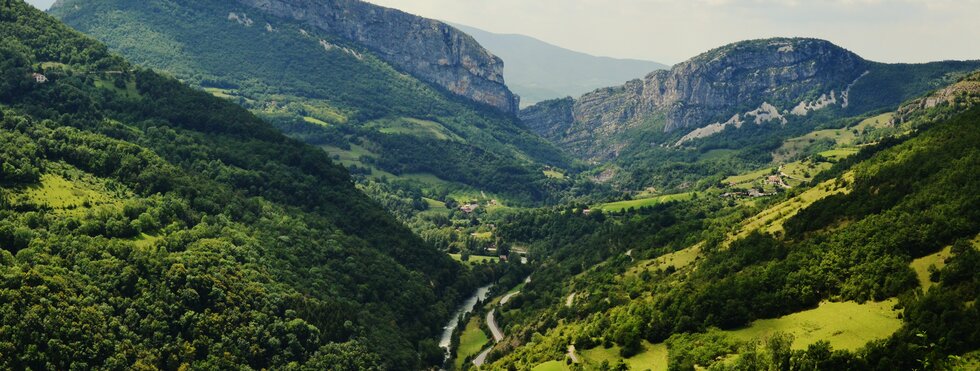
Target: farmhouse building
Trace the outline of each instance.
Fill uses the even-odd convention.
[[[31,76],[36,83],[41,84],[48,82],[48,80],[46,76],[42,74],[38,73],[32,73]]]

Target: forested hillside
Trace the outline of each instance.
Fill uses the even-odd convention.
[[[980,142],[979,73],[948,88],[904,106],[895,113],[896,135],[874,142],[805,184],[765,201],[742,199],[710,191],[693,195],[693,199],[609,214],[579,206],[556,211],[529,211],[500,221],[500,234],[513,243],[527,243],[540,265],[533,278],[498,314],[510,336],[491,352],[492,368],[613,369],[785,369],[970,369],[976,365],[980,341],[980,312],[974,304],[980,296],[980,191]]]
[[[399,55],[399,50],[386,50],[387,55],[351,41],[343,34],[327,32],[316,26],[313,17],[304,22],[278,17],[239,2],[166,0],[140,1],[111,1],[65,0],[54,6],[50,12],[77,29],[106,43],[109,47],[138,64],[162,70],[203,89],[244,106],[274,124],[290,136],[322,148],[344,164],[369,179],[397,181],[405,188],[442,200],[449,194],[438,189],[458,190],[468,188],[498,195],[515,203],[531,204],[554,200],[555,190],[568,186],[543,175],[544,166],[568,168],[571,163],[555,147],[526,130],[512,115],[470,101],[391,66],[385,58],[401,61],[417,57],[415,48],[434,40],[420,40],[410,54]],[[429,177],[434,184],[404,184],[419,176]],[[366,33],[378,24],[367,22],[359,27]],[[453,84],[475,87],[462,76]],[[371,15],[358,13],[342,20],[346,22]],[[348,2],[358,7],[347,12],[363,12],[360,2]],[[405,35],[381,35],[389,39]],[[431,62],[418,59],[419,65]]]
[[[403,227],[353,185],[351,177],[323,151],[291,139],[242,108],[116,57],[103,45],[80,34],[20,0],[0,2],[0,369],[269,369],[415,369],[442,363],[443,352],[433,340],[463,294],[482,281]]]

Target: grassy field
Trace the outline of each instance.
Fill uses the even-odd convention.
[[[621,201],[604,204],[593,207],[594,209],[598,209],[607,212],[616,212],[625,210],[631,208],[638,208],[674,201],[682,201],[689,200],[693,197],[693,193],[682,193],[680,194],[665,195],[661,196],[634,200]]]
[[[808,154],[811,147],[822,143],[832,145],[831,155],[820,153],[825,157],[838,159],[841,154],[845,157],[857,152],[857,138],[867,129],[871,129],[887,127],[893,117],[893,113],[888,113],[866,119],[854,126],[848,128],[820,130],[809,133],[803,136],[789,139],[784,142],[782,146],[773,153],[774,159],[777,163],[786,162],[802,154]],[[849,151],[847,152],[834,152],[836,151]]]
[[[303,119],[306,122],[321,126],[329,126],[330,124],[326,122],[316,118],[308,116],[304,116]]]
[[[306,112],[308,117],[317,121],[326,123],[327,124],[344,124],[348,122],[348,119],[344,112],[328,104],[318,101],[306,101],[308,102],[301,103],[302,111]]]
[[[106,89],[114,92],[119,95],[129,98],[139,98],[140,95],[137,89],[135,79],[127,79],[124,89],[115,85],[114,79],[102,76],[95,79],[95,86],[102,89]]]
[[[149,235],[145,233],[141,233],[139,237],[132,239],[132,241],[136,247],[146,249],[153,247],[156,243],[162,239],[162,237],[158,235]]]
[[[934,283],[929,280],[929,267],[934,266],[938,269],[942,269],[946,264],[946,259],[951,256],[951,246],[948,246],[937,253],[913,260],[910,266],[915,272],[918,279],[923,290],[928,290]]]
[[[533,371],[569,371],[570,369],[564,362],[560,361],[549,361],[536,366],[531,369]]]
[[[81,175],[78,171],[76,180],[70,181],[59,175],[51,174],[44,174],[41,178],[41,186],[28,188],[26,192],[27,197],[34,203],[48,206],[57,211],[72,214],[84,214],[85,210],[92,207],[117,204],[119,200],[107,191],[104,184],[100,184],[93,177]]]
[[[838,148],[821,152],[818,154],[823,157],[824,157],[833,161],[839,161],[846,158],[854,155],[858,153],[860,149],[855,147],[845,147],[843,148]]]
[[[782,173],[788,176],[785,180],[791,186],[797,186],[804,182],[808,182],[814,178],[817,174],[829,169],[833,166],[831,163],[823,162],[815,162],[807,160],[808,161],[799,161],[786,164],[782,167]]]
[[[462,138],[450,131],[442,125],[433,121],[402,117],[403,118],[389,118],[372,121],[366,124],[366,127],[377,130],[386,134],[398,134],[409,135],[440,140],[449,140],[463,142]]]
[[[493,236],[493,232],[486,231],[488,232],[475,232],[471,234],[471,236],[477,239],[490,240]]]
[[[754,321],[748,328],[724,332],[735,339],[745,341],[759,340],[776,332],[791,333],[795,338],[793,349],[804,349],[809,345],[821,340],[829,341],[834,349],[858,350],[870,341],[887,338],[901,327],[903,321],[898,318],[899,312],[892,309],[898,302],[896,298],[882,302],[869,302],[862,304],[851,302],[834,303],[828,302],[821,303],[818,308],[788,315],[780,318]]]
[[[665,270],[669,267],[672,266],[679,270],[691,265],[700,256],[702,244],[697,245],[675,252],[666,254],[654,259],[650,259],[639,262],[627,271],[627,274],[637,274],[645,270]]]
[[[751,188],[751,184],[771,174],[775,169],[773,168],[767,168],[753,172],[729,177],[721,181],[726,184],[735,184],[737,188],[738,186],[749,185],[744,188]]]
[[[654,371],[667,370],[668,350],[665,344],[652,344],[643,340],[643,351],[630,358],[624,360],[631,370],[652,370]],[[584,362],[593,369],[605,361],[612,365],[614,365],[622,359],[619,354],[620,349],[617,345],[607,349],[601,346],[595,348],[579,352],[580,361]]]
[[[544,170],[543,172],[545,176],[549,177],[549,178],[562,180],[566,178],[566,177],[563,173],[553,170]]]
[[[327,146],[321,147],[332,156],[337,156],[341,162],[360,162],[360,158],[363,156],[372,157],[376,157],[377,155],[363,145],[350,144],[350,149],[347,150],[331,146]]]
[[[495,262],[499,261],[499,257],[479,256],[475,255],[471,255],[466,263],[473,265],[479,264],[485,262]],[[453,259],[457,261],[462,262],[461,254],[449,254]]]
[[[460,369],[467,357],[478,354],[491,341],[480,327],[481,320],[479,316],[474,316],[467,324],[464,330],[460,335],[460,342],[456,352],[456,369]]]
[[[203,90],[207,92],[216,97],[227,99],[231,99],[238,98],[232,94],[230,90],[217,88],[204,88]]]
[[[753,231],[761,229],[766,232],[773,233],[781,233],[783,229],[783,223],[802,209],[819,200],[835,194],[846,193],[850,191],[850,187],[838,187],[835,180],[831,180],[822,183],[810,189],[795,197],[771,207],[748,219],[744,223],[734,234],[730,236],[729,241],[746,236]],[[853,173],[846,173],[843,178],[853,183]]]

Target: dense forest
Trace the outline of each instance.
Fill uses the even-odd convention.
[[[980,145],[980,73],[958,74],[973,64],[885,65],[855,88],[855,105],[819,111],[783,124],[744,125],[677,147],[624,147],[619,161],[608,164],[578,164],[508,116],[460,98],[397,71],[366,50],[292,22],[256,14],[228,16],[227,4],[215,1],[62,1],[53,14],[109,43],[93,40],[20,0],[0,1],[0,369],[295,369],[299,370],[532,369],[589,370],[665,369],[676,370],[975,369],[980,363]],[[451,334],[449,358],[437,339],[447,322],[479,286],[492,288]],[[654,119],[627,135],[647,144],[677,138]],[[846,306],[879,315],[858,328],[824,328],[815,317],[852,323],[856,312],[826,312]],[[767,332],[755,332],[761,325],[818,312],[817,316]],[[641,196],[665,200],[617,208],[607,203]],[[937,88],[941,89],[892,110],[878,108]],[[808,174],[794,180],[782,172],[791,161]],[[751,174],[747,190],[730,178]],[[846,155],[832,154],[847,136]],[[486,365],[471,363],[482,350]],[[496,342],[489,321],[504,336]]]
[[[355,187],[349,174],[323,151],[283,136],[278,130],[240,107],[113,56],[105,46],[74,31],[20,0],[0,4],[0,261],[0,369],[161,369],[196,368],[414,369],[442,363],[443,352],[433,340],[463,295],[491,278],[486,271],[468,271],[413,234]]]

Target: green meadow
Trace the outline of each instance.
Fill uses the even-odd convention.
[[[733,331],[724,331],[734,339],[744,341],[760,340],[777,332],[792,334],[795,340],[793,344],[793,349],[804,349],[809,345],[822,340],[827,340],[834,349],[857,350],[871,341],[889,337],[902,326],[902,321],[899,317],[900,312],[895,310],[897,299],[891,299],[881,302],[868,302],[861,304],[854,302],[823,302],[817,308],[788,315],[775,319],[757,320],[746,328]]]
[[[630,208],[639,208],[647,206],[651,206],[663,203],[675,201],[685,201],[693,198],[693,193],[681,193],[679,194],[674,194],[634,200],[621,201],[603,204],[595,207],[597,209],[608,212],[617,212],[626,210]]]
[[[456,352],[456,356],[455,361],[456,365],[456,369],[461,369],[466,358],[477,354],[483,350],[490,340],[480,327],[481,320],[479,316],[473,316],[467,323],[466,327],[460,336],[460,342]]]

